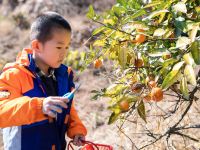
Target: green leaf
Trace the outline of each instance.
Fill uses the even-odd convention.
[[[90,5],[89,8],[88,13],[86,15],[88,18],[93,19],[95,16],[95,12],[92,5]]]
[[[92,100],[96,100],[101,96],[97,94],[93,95],[91,98]]]
[[[162,88],[165,89],[166,89],[172,85],[177,81],[181,74],[181,72],[176,70],[174,71],[172,71],[169,73],[168,74],[165,78],[162,84]]]
[[[106,96],[119,95],[122,91],[123,93],[123,89],[124,90],[128,87],[121,84],[112,84],[106,89],[105,94]]]
[[[124,69],[126,65],[127,61],[127,56],[128,52],[127,54],[127,48],[123,47],[120,47],[119,45],[118,52],[118,57],[119,63],[122,67]]]
[[[115,113],[117,112],[113,112],[110,117],[108,123],[109,125],[116,121],[118,118],[120,114],[120,112]]]
[[[141,9],[139,10],[131,16],[131,19],[134,19],[143,15],[147,13],[146,12],[144,9]]]
[[[127,5],[126,0],[117,0],[117,4],[118,3],[123,6],[126,6]]]
[[[186,65],[184,71],[184,75],[186,76],[187,80],[188,81],[194,86],[196,86],[197,82],[196,81],[196,77],[193,67],[190,65]]]
[[[180,68],[183,66],[184,62],[183,60],[182,62],[180,62],[175,65],[174,66],[171,72],[168,73],[164,80],[162,84],[162,88],[165,89],[166,89],[172,85],[173,85],[174,81],[175,82],[180,78],[181,74]]]
[[[177,17],[179,18],[175,18],[175,23],[174,21],[175,29],[175,37],[177,37],[181,36],[181,35],[183,31],[186,27],[186,25],[185,18],[181,17]]]
[[[103,22],[105,24],[113,26],[114,25],[116,21],[113,19],[104,19]]]
[[[183,77],[180,83],[180,89],[185,99],[186,98],[188,101],[189,99],[189,95],[187,82],[186,77]]]
[[[184,61],[180,61],[182,62],[177,62],[179,63],[175,64],[172,70],[175,71],[179,71],[181,67],[182,67],[185,62]]]
[[[149,19],[151,19],[164,13],[169,12],[168,10],[158,10],[160,11],[155,11],[150,14],[147,18],[144,18],[144,20]]]
[[[172,65],[176,62],[177,62],[177,60],[173,58],[172,58],[165,60],[165,62],[163,64],[163,68],[165,68]]]
[[[192,57],[191,53],[186,53],[188,54],[184,54],[183,57],[183,58],[186,63],[187,64],[192,66],[193,64],[194,66],[194,59]]]
[[[197,65],[200,65],[200,40],[196,41],[191,44],[191,49],[190,49],[192,56],[194,60]]]
[[[200,6],[196,6],[198,7],[195,7],[196,12],[199,14],[200,14]]]
[[[117,15],[119,16],[125,13],[126,11],[126,9],[122,6],[116,5],[112,7],[112,11]]]
[[[106,40],[104,39],[98,39],[100,40],[96,40],[93,44],[93,46],[97,46],[101,47],[105,46],[105,44]]]
[[[105,31],[105,27],[103,26],[100,27],[95,29],[92,33],[93,36],[103,31],[104,29]]]
[[[138,113],[141,118],[147,123],[146,119],[146,115],[145,110],[144,102],[141,100],[137,108]]]
[[[183,30],[186,26],[185,18],[184,18],[180,16],[180,17],[175,18],[175,26],[180,29]]]
[[[155,2],[152,2],[144,6],[146,7],[143,8],[147,8],[151,7],[156,6],[162,3],[163,2],[157,1],[153,1]]]

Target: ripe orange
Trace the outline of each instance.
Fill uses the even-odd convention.
[[[139,59],[135,59],[135,65],[134,63],[135,67],[139,68],[143,66],[144,63],[142,59],[138,58]]]
[[[125,112],[129,110],[129,102],[126,100],[122,100],[119,105],[120,106],[120,110],[123,112]]]
[[[146,38],[147,37],[143,34],[140,34],[136,35],[135,41],[137,44],[141,44],[141,43],[145,42]]]
[[[157,102],[161,101],[163,98],[163,93],[162,89],[158,87],[153,87],[155,88],[152,88],[151,94],[152,100],[153,100]]]
[[[153,81],[149,81],[148,84],[149,87],[152,88],[156,87],[156,82],[152,80]]]
[[[100,59],[96,59],[94,62],[94,67],[97,69],[101,67],[102,65],[102,61]]]

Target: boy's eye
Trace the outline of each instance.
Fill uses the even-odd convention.
[[[62,47],[55,47],[58,49],[62,49]]]
[[[67,49],[69,49],[69,47],[64,48]]]

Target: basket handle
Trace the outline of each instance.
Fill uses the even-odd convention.
[[[87,141],[83,140],[81,141],[85,144],[90,144],[94,146],[95,146],[96,149],[99,150],[98,146],[94,143],[90,141]],[[73,140],[72,140],[68,143],[67,150],[73,149],[71,150],[74,150],[73,145],[72,147]]]

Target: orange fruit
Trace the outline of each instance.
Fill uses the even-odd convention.
[[[153,100],[157,102],[161,101],[163,98],[163,93],[162,89],[158,87],[153,87],[155,88],[152,88],[151,94],[152,100]]]
[[[152,80],[153,81],[149,81],[148,84],[149,87],[152,88],[156,87],[156,82]]]
[[[101,67],[102,65],[102,61],[100,59],[96,59],[94,62],[94,67],[97,69]]]
[[[120,106],[120,110],[123,112],[125,112],[129,110],[129,102],[126,100],[122,100],[119,105]]]
[[[135,67],[139,68],[143,66],[144,63],[142,59],[138,58],[139,59],[135,59],[135,65],[134,63]]]
[[[136,35],[135,41],[137,44],[141,44],[141,43],[145,42],[146,38],[147,37],[143,34],[140,34]]]

